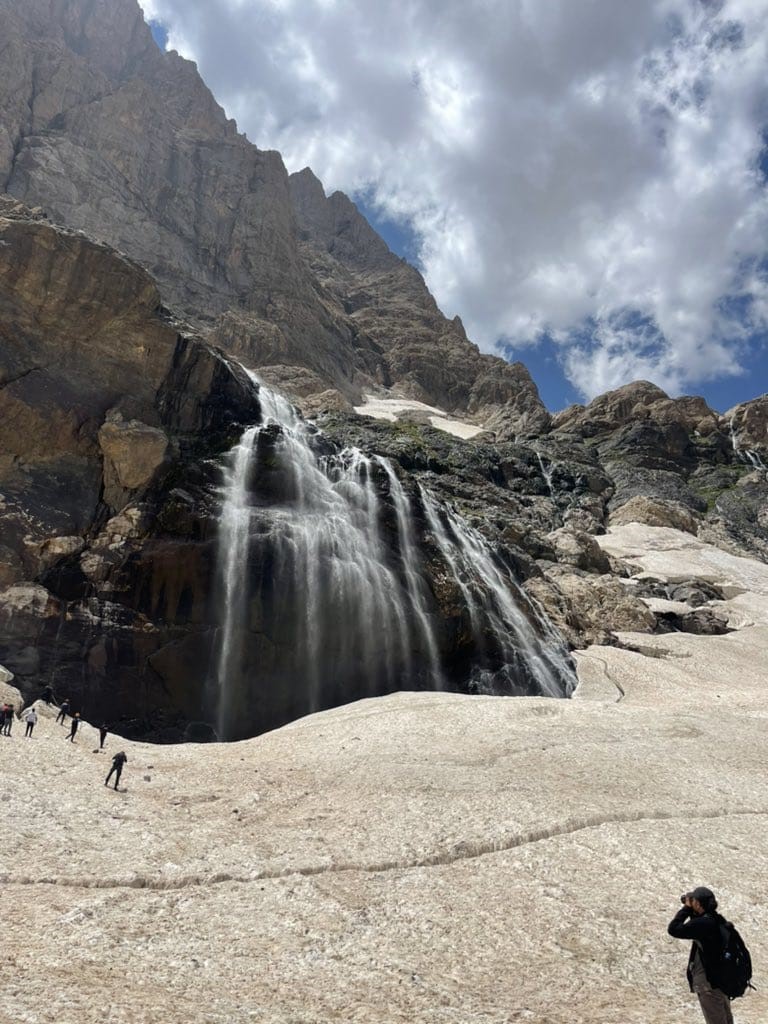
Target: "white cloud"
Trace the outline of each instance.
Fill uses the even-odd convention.
[[[768,0],[648,0],[639,4],[610,0],[246,0],[149,0],[144,10],[169,28],[170,46],[195,59],[215,95],[259,147],[280,149],[291,171],[309,164],[329,189],[371,193],[383,211],[415,229],[426,280],[447,315],[461,314],[471,336],[489,351],[504,338],[518,351],[547,335],[561,345],[564,369],[585,397],[641,375],[675,392],[735,371],[752,334],[768,328],[768,288],[762,267],[768,235],[768,198],[755,167],[768,117]]]

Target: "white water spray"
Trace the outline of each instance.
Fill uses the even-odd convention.
[[[439,547],[465,599],[474,630],[484,629],[488,639],[483,645],[481,633],[478,662],[472,676],[480,692],[521,692],[526,683],[537,683],[544,695],[561,697],[571,693],[576,682],[565,643],[532,598],[524,592],[512,575],[493,555],[484,537],[450,509],[444,509],[442,517],[433,497],[422,487],[422,498],[429,523]],[[495,648],[496,664],[491,666],[483,663],[490,647]]]
[[[244,568],[247,562],[250,527],[250,509],[248,503],[248,474],[257,427],[251,427],[244,432],[238,444],[228,455],[224,470],[223,498],[218,539],[222,597],[224,604],[223,624],[219,644],[216,703],[217,707],[217,732],[219,736],[225,735],[227,729],[226,712],[230,705],[230,685],[239,673],[234,661],[241,648],[237,634],[242,630],[245,610],[245,595],[246,579]]]
[[[730,437],[733,451],[741,461],[750,464],[754,469],[768,473],[768,469],[762,459],[759,453],[751,449],[744,449],[739,446],[738,437],[734,424],[734,419],[732,416],[728,421]]]
[[[554,463],[550,463],[549,466],[546,465],[539,451],[534,449],[541,471],[543,477],[546,483],[550,496],[554,497],[555,494],[553,482],[553,477]]]
[[[438,608],[425,571],[410,501],[390,461],[377,455],[371,459],[355,448],[319,455],[315,450],[329,447],[315,427],[303,420],[289,402],[252,376],[259,389],[262,423],[246,430],[225,461],[218,566],[222,619],[212,698],[217,706],[217,732],[223,740],[254,731],[253,721],[277,722],[357,697],[415,688],[443,688],[447,683],[441,661]],[[540,692],[554,696],[567,695],[576,680],[561,638],[491,555],[484,539],[422,489],[421,495],[426,518],[443,559],[462,594],[472,623],[471,651],[478,657],[472,675],[476,688],[488,692]]]

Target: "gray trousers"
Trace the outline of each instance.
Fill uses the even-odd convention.
[[[734,1024],[728,997],[721,990],[712,988],[701,963],[699,956],[697,954],[693,967],[692,981],[694,990],[697,994],[706,1024]]]
[[[735,1024],[731,1011],[729,999],[721,990],[711,989],[696,992],[698,997],[706,1024]]]

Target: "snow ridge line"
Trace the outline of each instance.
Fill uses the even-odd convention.
[[[375,874],[443,866],[505,852],[551,839],[571,835],[609,824],[614,824],[681,820],[681,815],[671,811],[636,811],[569,819],[561,825],[532,830],[526,833],[504,837],[494,840],[468,840],[457,843],[445,850],[410,860],[387,860],[365,864],[345,862],[299,866],[240,874],[225,872],[202,873],[178,877],[134,875],[122,878],[89,878],[12,876],[6,873],[0,876],[2,885],[51,885],[83,889],[142,889],[169,891],[195,887],[204,887],[231,882],[242,884],[300,876],[308,877],[352,872]],[[718,808],[692,815],[686,813],[685,820],[690,821],[732,817],[768,815],[768,809],[732,809]]]

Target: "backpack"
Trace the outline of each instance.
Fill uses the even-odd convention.
[[[751,956],[742,938],[732,923],[720,920],[720,929],[722,940],[722,947],[718,967],[719,989],[731,999],[743,996],[748,988],[755,988],[751,985],[752,969]]]

